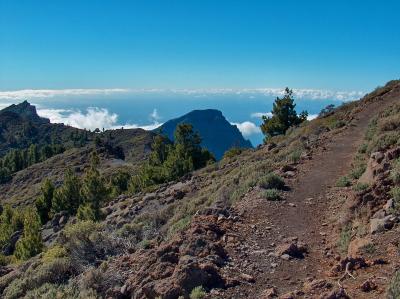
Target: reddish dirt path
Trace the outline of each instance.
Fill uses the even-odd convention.
[[[298,168],[296,179],[287,182],[291,190],[287,195],[285,201],[279,202],[268,202],[260,197],[256,191],[251,192],[238,204],[237,209],[244,219],[236,229],[242,239],[241,246],[230,252],[235,266],[231,270],[252,275],[256,279],[254,284],[243,285],[230,289],[224,293],[223,298],[259,298],[263,290],[273,286],[282,294],[301,288],[306,278],[322,278],[324,273],[329,270],[328,261],[332,261],[333,257],[326,257],[326,251],[330,251],[329,241],[336,236],[334,219],[336,219],[334,210],[329,209],[331,203],[327,197],[327,192],[335,183],[339,177],[350,171],[353,157],[362,141],[369,122],[373,116],[393,102],[399,100],[399,94],[387,96],[384,102],[379,101],[371,104],[357,114],[353,125],[331,139],[326,141],[325,149],[313,154],[312,160],[302,163]],[[272,256],[276,246],[288,238],[296,238],[307,243],[309,247],[309,254],[303,259],[293,259],[288,261]]]

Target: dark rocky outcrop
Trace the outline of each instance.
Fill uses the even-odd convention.
[[[221,159],[225,151],[233,147],[248,148],[252,148],[252,143],[248,140],[244,139],[237,126],[230,124],[223,115],[221,111],[210,109],[205,110],[194,110],[183,116],[175,119],[169,120],[160,127],[156,129],[156,131],[166,135],[169,139],[174,140],[174,136],[173,135],[176,127],[182,123],[188,123],[193,125],[195,131],[198,131],[202,139],[202,147],[205,147],[215,155],[216,159]]]

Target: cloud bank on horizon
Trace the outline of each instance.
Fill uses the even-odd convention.
[[[95,107],[88,107],[84,113],[80,110],[64,109],[37,109],[39,116],[47,118],[53,123],[62,123],[74,127],[84,129],[95,130],[96,128],[103,129],[115,129],[123,127],[128,129],[131,128],[141,128],[147,130],[152,130],[160,126],[163,123],[159,123],[159,116],[155,108],[149,116],[153,123],[145,125],[131,124],[130,123],[124,124],[118,124],[118,115],[115,113],[111,113],[108,109]]]
[[[185,96],[184,99],[201,101],[203,96],[215,96],[214,100],[219,100],[219,96],[223,97],[238,96],[245,103],[254,99],[272,98],[284,95],[284,89],[274,88],[244,89],[131,89],[116,88],[112,89],[30,89],[10,91],[0,91],[0,109],[23,100],[35,101],[39,115],[48,118],[54,123],[63,123],[77,128],[93,130],[97,128],[101,129],[130,128],[141,128],[151,131],[162,124],[158,110],[154,109],[148,116],[148,120],[139,124],[134,121],[127,119],[121,121],[118,114],[113,111],[112,107],[96,107],[96,98],[106,97],[107,100],[120,95],[129,99],[129,95],[138,96],[149,94],[168,95]],[[293,89],[296,100],[336,101],[338,104],[360,98],[364,92],[354,91],[335,91],[312,89]],[[236,125],[244,137],[250,139],[254,142],[259,142],[257,138],[262,134],[259,126],[262,116],[271,116],[271,112],[262,111],[256,111],[242,116],[240,121],[231,118],[231,124]],[[48,103],[59,100],[78,101],[83,98],[93,104],[93,107],[77,108],[51,107]],[[317,114],[310,114],[308,119],[314,119]],[[41,100],[48,102],[42,104]]]
[[[210,89],[137,89],[115,88],[109,89],[29,89],[9,91],[0,91],[0,99],[5,100],[15,100],[66,97],[88,96],[101,95],[105,96],[115,94],[146,94],[150,93],[191,95],[195,96],[210,95],[227,95],[231,94],[238,95],[247,95],[250,100],[256,95],[266,96],[271,97],[282,96],[284,93],[284,88],[241,88],[236,89],[232,88]],[[359,91],[337,91],[317,89],[293,89],[294,96],[298,99],[324,100],[328,99],[338,101],[350,101],[355,100],[363,96],[365,92]]]

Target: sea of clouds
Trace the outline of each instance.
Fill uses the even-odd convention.
[[[43,117],[49,118],[52,123],[62,123],[79,128],[84,128],[92,130],[99,128],[111,129],[123,127],[128,128],[142,128],[148,130],[154,129],[162,125],[161,118],[156,107],[148,117],[148,123],[142,124],[121,121],[118,114],[103,107],[98,107],[94,100],[92,107],[80,108],[55,108],[45,104],[40,101],[51,101],[55,104],[58,100],[65,101],[67,98],[70,103],[83,98],[89,99],[92,97],[104,97],[104,98],[116,96],[143,95],[155,94],[172,96],[177,95],[189,100],[205,97],[212,98],[235,96],[247,101],[262,97],[271,98],[281,96],[286,92],[281,88],[208,89],[135,89],[116,88],[112,89],[31,89],[8,91],[0,91],[0,109],[23,100],[27,99],[32,102],[37,106],[38,114]],[[360,91],[337,91],[313,89],[293,89],[293,93],[296,101],[309,100],[327,100],[340,103],[355,100],[363,96],[364,93]],[[245,138],[251,138],[252,136],[262,134],[259,125],[261,116],[271,116],[271,112],[259,111],[255,111],[249,115],[247,120],[239,122],[234,120],[230,120],[232,124],[237,126]],[[309,119],[317,118],[317,114],[310,114]]]

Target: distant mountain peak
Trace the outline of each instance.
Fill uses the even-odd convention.
[[[173,134],[178,124],[183,123],[188,123],[193,125],[194,130],[198,132],[202,139],[202,145],[213,153],[217,159],[221,159],[225,151],[233,147],[249,148],[253,147],[250,141],[245,139],[244,138],[239,130],[236,126],[229,123],[223,115],[221,111],[214,109],[207,109],[203,110],[194,110],[180,117],[168,121],[154,131],[167,135],[169,139],[173,140],[174,138]]]
[[[17,114],[17,115],[23,119],[39,123],[50,123],[49,119],[40,117],[37,113],[36,107],[35,106],[30,104],[27,100],[24,100],[24,101],[18,104],[11,104],[13,105],[7,107],[2,110],[0,110],[0,114],[6,113],[9,112]]]

